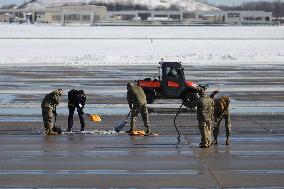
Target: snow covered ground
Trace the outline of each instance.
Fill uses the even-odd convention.
[[[0,24],[0,64],[5,65],[112,65],[157,64],[161,57],[167,60],[180,61],[184,64],[248,64],[256,64],[265,63],[274,64],[284,63],[284,27],[241,27],[237,26],[229,27],[135,27],[109,27],[67,26],[66,27],[51,25],[14,25]]]

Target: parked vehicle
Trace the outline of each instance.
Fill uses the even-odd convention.
[[[151,78],[146,78],[142,80],[137,80],[137,85],[141,87],[144,91],[146,95],[148,104],[152,104],[156,99],[182,99],[182,104],[189,108],[195,108],[197,104],[198,98],[199,98],[197,93],[199,87],[203,87],[205,91],[209,86],[206,84],[200,85],[195,83],[191,81],[185,81],[184,70],[180,62],[161,62],[161,67],[159,68],[160,76],[152,80]]]

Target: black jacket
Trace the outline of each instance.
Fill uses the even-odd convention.
[[[70,106],[74,106],[78,108],[84,108],[84,106],[86,101],[86,97],[84,93],[80,95],[79,90],[77,90],[73,89],[69,91],[68,94],[68,105]]]

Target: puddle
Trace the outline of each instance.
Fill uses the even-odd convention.
[[[130,171],[132,170],[0,170],[0,175],[50,175],[48,174],[57,175],[195,175],[203,173],[201,172],[203,171],[195,170],[136,170]]]
[[[12,116],[14,117],[8,116],[1,116],[0,118],[0,122],[37,122],[42,121],[42,119],[37,117],[20,117]]]
[[[99,104],[97,105],[91,105],[85,108],[84,112],[92,114],[95,113],[99,115],[127,115],[129,111],[128,104]],[[284,114],[284,106],[274,107],[265,107],[261,106],[257,107],[232,106],[231,111],[232,114]],[[19,115],[41,115],[41,110],[40,106],[33,106],[29,107],[27,104],[28,107],[22,106],[24,107],[19,107],[15,106],[11,107],[7,106],[0,107],[0,115],[14,115],[12,116]],[[154,104],[148,106],[151,111],[155,114],[164,113],[166,112],[170,114],[175,114],[178,109],[179,104]],[[57,110],[58,115],[68,115],[68,108],[58,107]],[[3,117],[5,118],[0,118],[0,120],[6,120],[10,117]],[[195,111],[188,111],[189,114],[195,114]],[[30,121],[35,121],[34,119]]]

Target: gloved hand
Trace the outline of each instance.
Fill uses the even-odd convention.
[[[133,104],[129,104],[129,107],[132,112],[133,106]]]
[[[80,114],[83,114],[81,115],[85,114],[83,110],[83,108],[79,108],[78,111],[79,113],[80,111]]]
[[[53,111],[53,114],[56,118],[57,114],[56,111]]]

